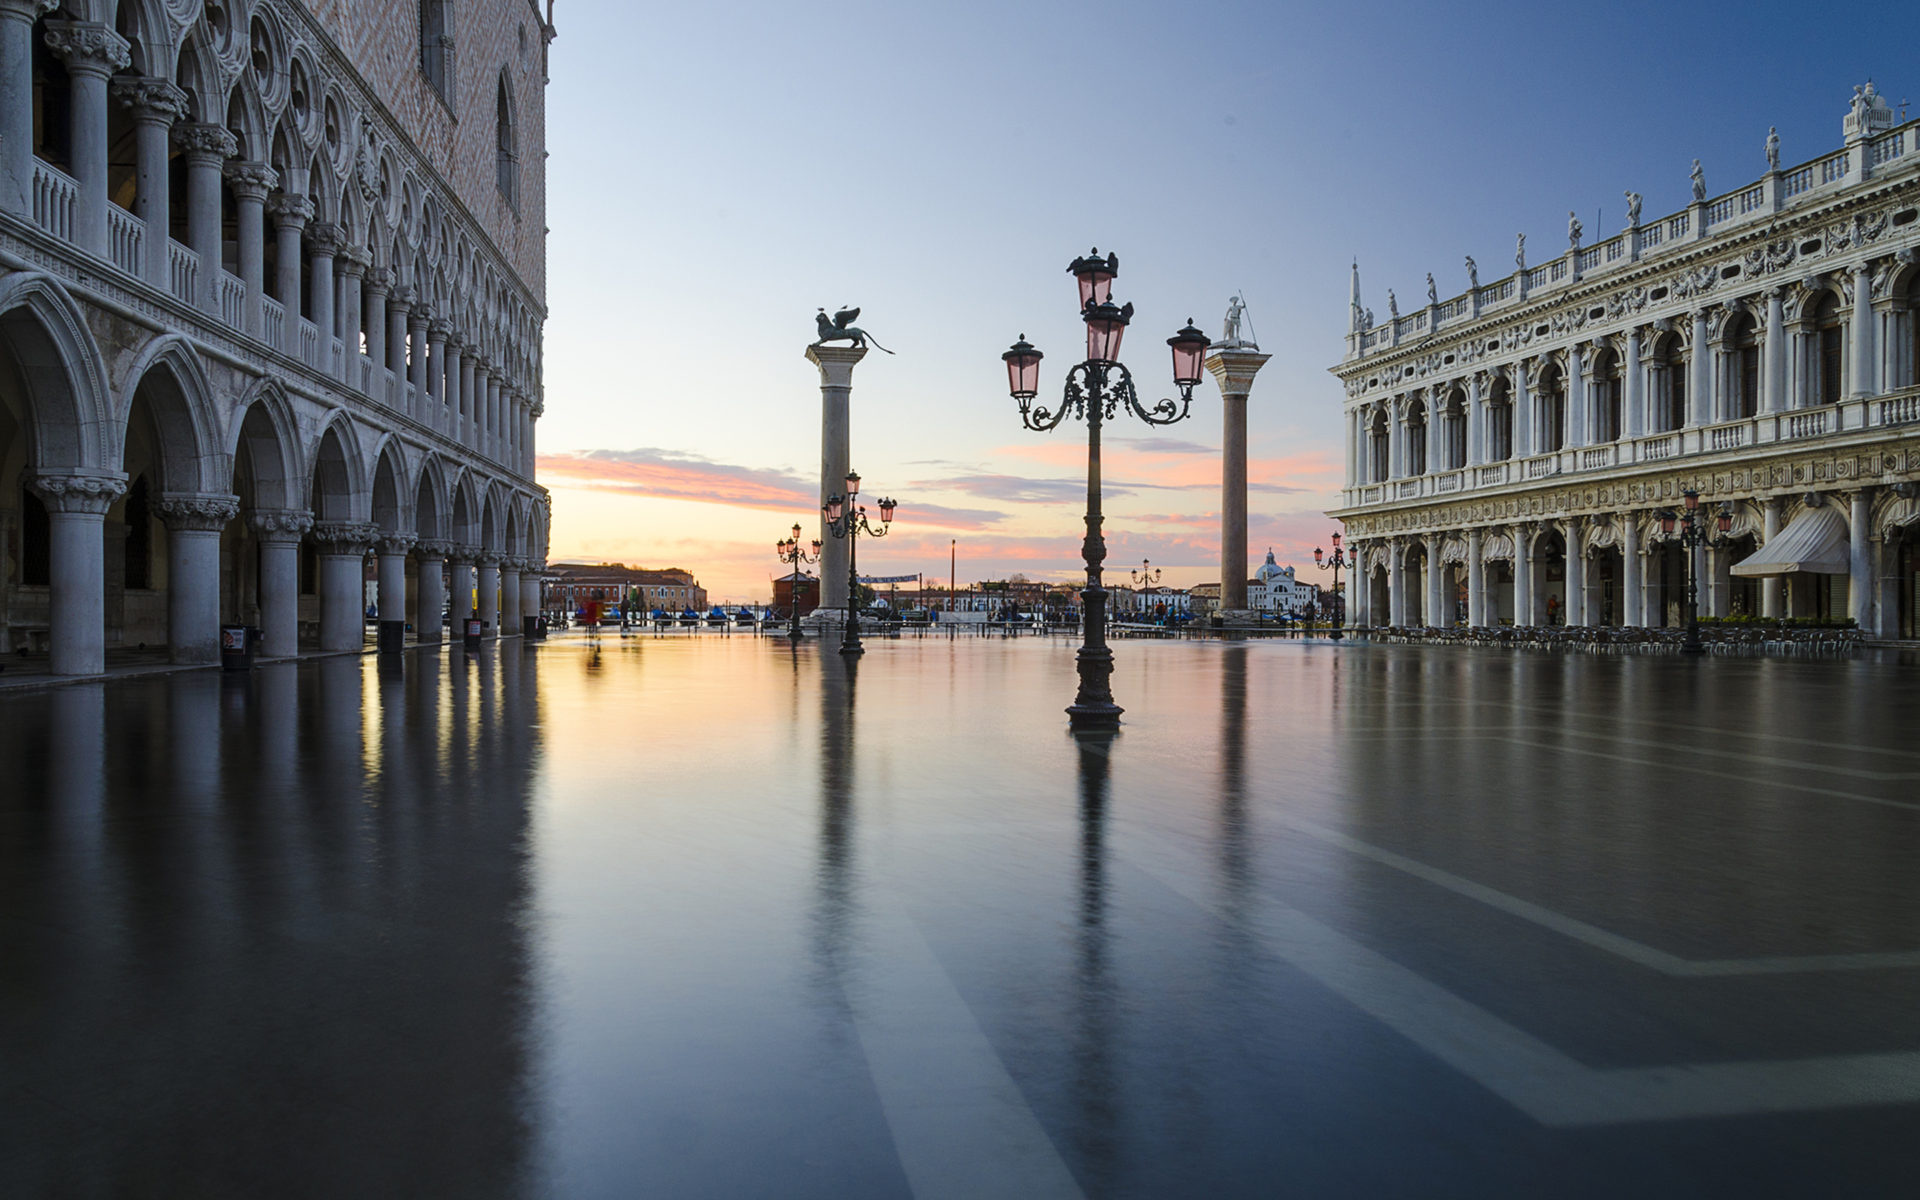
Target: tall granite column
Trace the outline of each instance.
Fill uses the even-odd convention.
[[[1223,614],[1247,612],[1247,401],[1256,373],[1271,356],[1259,352],[1257,348],[1227,347],[1213,349],[1204,362],[1223,394],[1223,420],[1220,607]]]
[[[825,504],[829,496],[843,492],[850,465],[850,398],[852,370],[867,355],[865,347],[809,346],[805,356],[820,369],[822,401],[821,504]],[[850,540],[829,535],[822,512],[819,536],[823,544],[820,562],[821,596],[819,608],[828,612],[844,611],[847,602]]]

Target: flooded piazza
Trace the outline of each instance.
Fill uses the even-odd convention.
[[[1127,722],[1117,738],[1068,735],[1074,646],[1059,638],[878,640],[855,662],[815,643],[737,635],[621,637],[282,664],[0,692],[0,1190],[10,1196],[663,1196],[1880,1195],[1911,1179],[1920,1102],[1920,690],[1900,660],[1572,655],[1295,641],[1121,643],[1113,682]]]

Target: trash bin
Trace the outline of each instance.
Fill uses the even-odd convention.
[[[406,622],[397,620],[384,620],[379,622],[377,644],[379,652],[383,654],[396,654],[403,651]]]
[[[467,648],[476,649],[480,647],[484,626],[483,622],[475,617],[465,620],[464,633],[464,643]]]
[[[253,661],[253,644],[246,626],[221,626],[220,633],[221,663],[224,671],[237,671],[250,669]]]
[[[539,618],[534,615],[523,615],[522,633],[523,637],[529,640],[537,640],[539,629]]]

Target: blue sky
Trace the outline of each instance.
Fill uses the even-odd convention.
[[[1366,302],[1384,319],[1389,286],[1412,308],[1433,271],[1443,297],[1463,290],[1468,253],[1487,282],[1508,272],[1518,230],[1536,263],[1563,249],[1569,208],[1597,241],[1624,226],[1624,189],[1644,192],[1647,219],[1682,208],[1696,155],[1714,195],[1759,177],[1768,125],[1777,125],[1788,164],[1837,148],[1850,91],[1870,75],[1895,102],[1920,89],[1920,9],[1893,5],[1855,16],[1798,5],[1242,4],[662,5],[562,0],[548,98],[550,261],[542,479],[555,493],[553,554],[692,567],[717,596],[764,597],[774,541],[796,520],[809,525],[819,450],[818,376],[802,356],[816,308],[851,304],[893,356],[872,352],[855,373],[853,457],[869,488],[900,499],[899,536],[861,554],[876,572],[944,571],[949,538],[959,538],[962,578],[1075,574],[1085,432],[1021,430],[997,355],[1022,331],[1048,352],[1042,386],[1054,392],[1082,341],[1066,261],[1096,244],[1122,256],[1116,295],[1137,306],[1125,357],[1154,397],[1171,392],[1164,340],[1190,314],[1215,335],[1228,294],[1242,288],[1268,363],[1251,398],[1251,552],[1304,563],[1338,485],[1340,389],[1326,371],[1342,354],[1349,261],[1359,257]],[[1108,446],[1110,565],[1150,558],[1180,584],[1217,579],[1219,393],[1205,383],[1190,422],[1166,430],[1118,429]]]

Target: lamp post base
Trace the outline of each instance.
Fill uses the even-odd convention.
[[[845,655],[859,655],[864,654],[864,644],[856,637],[843,641],[838,652]]]
[[[1683,643],[1680,649],[1681,653],[1687,655],[1702,655],[1706,652],[1703,644],[1697,641],[1688,641]]]
[[[1115,703],[1094,701],[1085,703],[1076,702],[1065,710],[1070,717],[1070,730],[1105,730],[1118,729],[1121,723],[1120,718],[1124,710]]]

